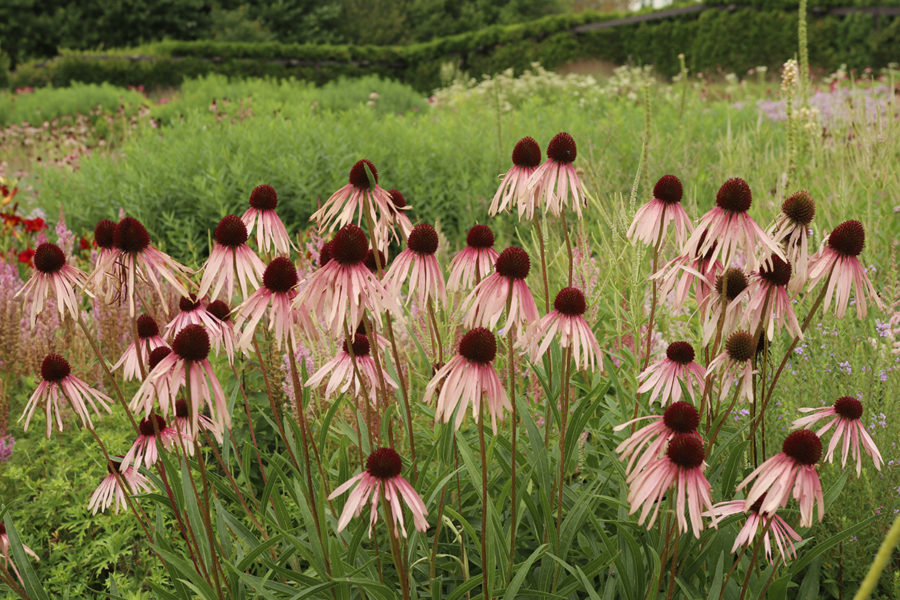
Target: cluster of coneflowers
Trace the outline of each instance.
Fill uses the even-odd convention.
[[[159,467],[160,452],[197,457],[203,470],[201,445],[221,443],[234,419],[209,354],[221,355],[220,364],[256,358],[264,370],[260,339],[287,355],[303,456],[290,460],[304,474],[310,504],[317,501],[312,479],[325,474],[302,397],[303,387],[318,391],[328,402],[348,396],[358,414],[359,473],[330,492],[329,502],[350,491],[337,522],[338,533],[367,507],[370,536],[381,509],[389,531],[395,563],[402,574],[407,568],[395,546],[406,533],[405,510],[419,532],[429,528],[427,504],[404,476],[401,454],[382,439],[383,421],[397,419],[405,434],[391,435],[417,469],[412,403],[408,365],[394,333],[414,309],[425,318],[431,343],[432,374],[420,402],[433,409],[434,421],[460,429],[470,411],[477,426],[482,453],[482,573],[486,597],[488,568],[485,547],[487,504],[486,418],[494,434],[508,420],[512,444],[511,527],[510,562],[515,556],[517,428],[516,361],[548,362],[552,344],[561,348],[557,519],[561,522],[565,476],[565,441],[573,371],[603,371],[602,349],[584,316],[590,299],[572,283],[573,255],[567,215],[581,220],[587,198],[574,166],[577,149],[570,135],[561,132],[548,143],[546,161],[533,138],[520,139],[490,208],[490,215],[512,210],[537,228],[544,303],[543,315],[526,282],[533,266],[527,250],[513,245],[498,253],[491,228],[476,223],[445,273],[436,256],[440,239],[433,225],[410,221],[410,206],[400,192],[379,187],[376,166],[364,159],[351,168],[348,184],[336,191],[311,218],[328,241],[318,249],[316,268],[302,277],[292,256],[295,244],[278,215],[276,190],[263,184],[252,191],[246,213],[226,216],[216,225],[210,257],[196,273],[153,246],[145,226],[132,217],[98,223],[94,234],[100,252],[92,273],[78,271],[55,244],[45,243],[34,251],[34,274],[20,292],[33,323],[51,295],[61,315],[77,322],[89,340],[94,338],[82,315],[83,294],[128,305],[134,341],[112,364],[93,346],[108,376],[112,398],[75,377],[66,358],[52,353],[43,360],[40,382],[21,418],[27,428],[38,409],[46,415],[46,433],[62,428],[67,405],[102,447],[109,472],[89,501],[92,511],[128,508],[142,518],[135,496],[153,487],[144,472]],[[737,489],[750,488],[742,499],[714,505],[704,471],[723,421],[739,402],[754,406],[753,440],[784,364],[754,392],[753,379],[771,342],[786,328],[796,344],[811,319],[799,324],[790,301],[805,290],[821,289],[809,316],[823,303],[842,317],[853,293],[858,315],[865,316],[867,299],[880,302],[858,260],[865,239],[861,224],[852,220],[833,228],[819,251],[810,256],[808,234],[815,203],[804,191],[788,198],[776,223],[766,232],[750,218],[751,192],[744,180],[731,178],[719,190],[713,208],[694,225],[681,206],[682,183],[669,174],[656,183],[653,199],[637,212],[627,237],[651,247],[653,300],[634,419],[615,428],[632,430],[617,450],[626,465],[629,504],[649,528],[669,501],[680,531],[694,534],[736,512],[749,515],[734,549],[762,536],[771,561],[770,532],[783,558],[792,554],[799,536],[778,513],[793,498],[799,502],[802,526],[811,526],[816,505],[821,519],[824,506],[816,466],[823,452],[820,437],[831,431],[827,459],[841,446],[843,465],[852,453],[860,470],[862,448],[880,467],[881,457],[861,423],[862,403],[847,397],[797,420],[781,451],[757,466]],[[650,364],[650,341],[659,297],[677,309],[691,298],[696,302],[705,368],[689,341],[672,342],[661,360]],[[110,409],[117,401],[134,425],[136,440],[123,456],[111,455],[95,432],[93,419]],[[568,253],[568,279],[552,297],[541,222],[562,230]],[[177,311],[162,328],[149,314],[138,314],[139,286],[152,290],[164,304],[172,291],[180,298]],[[295,356],[300,346],[339,347],[337,354],[306,378]],[[438,321],[452,308],[462,315],[451,352]],[[129,402],[111,371],[140,384]],[[495,366],[498,351],[505,351],[510,375],[505,383]],[[275,399],[269,393],[274,419],[285,437]],[[658,402],[664,413],[638,417]],[[660,259],[674,247],[678,254],[660,268]],[[392,244],[406,247],[391,258]],[[310,507],[320,532],[319,511]],[[363,458],[362,447],[375,449]]]

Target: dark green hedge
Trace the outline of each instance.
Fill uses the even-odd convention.
[[[550,17],[518,25],[488,27],[478,31],[405,46],[370,46],[205,42],[161,42],[137,50],[148,56],[136,59],[125,56],[101,57],[95,54],[68,53],[45,63],[25,63],[11,75],[10,86],[66,85],[73,81],[134,85],[143,84],[146,88],[175,87],[185,78],[215,72],[233,76],[296,77],[322,84],[341,76],[374,74],[403,81],[426,93],[439,85],[440,64],[451,61],[475,76],[512,67],[521,71],[537,60],[549,69],[580,59],[598,59],[619,63],[653,64],[660,73],[670,76],[679,72],[678,53],[685,53],[690,71],[743,71],[761,65],[776,68],[797,51],[797,14],[793,11],[740,8],[733,10],[710,9],[700,13],[576,33],[576,26],[621,17],[617,15],[586,13]],[[811,16],[809,26],[810,64],[830,70],[844,63],[852,68],[881,67],[900,56],[900,17],[879,17],[863,13],[846,16]]]

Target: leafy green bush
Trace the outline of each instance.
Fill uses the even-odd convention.
[[[121,106],[125,106],[127,115],[132,114],[138,107],[147,103],[146,99],[137,91],[118,88],[107,83],[99,84],[81,84],[77,83],[68,88],[58,89],[50,87],[38,89],[33,92],[16,94],[0,92],[0,126],[25,122],[37,124],[60,117],[80,114],[87,115],[98,109],[102,112],[112,111]]]

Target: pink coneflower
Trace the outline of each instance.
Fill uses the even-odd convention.
[[[157,323],[151,315],[139,315],[137,319],[137,326],[138,340],[131,342],[117,363],[113,366],[112,371],[123,367],[123,379],[127,381],[141,377],[140,365],[148,365],[150,352],[156,348],[167,345],[160,335]]]
[[[860,449],[860,440],[864,449],[872,458],[875,466],[878,471],[884,462],[880,453],[861,420],[863,409],[861,402],[857,398],[849,397],[841,397],[831,406],[815,408],[799,408],[801,412],[813,414],[792,421],[792,428],[803,428],[808,427],[823,419],[830,419],[814,433],[820,437],[835,425],[835,430],[830,441],[825,458],[829,462],[833,461],[833,456],[839,442],[843,441],[842,446],[842,469],[846,464],[848,456],[852,454],[857,462],[856,473],[860,477],[862,461]]]
[[[291,244],[290,238],[283,223],[275,211],[278,202],[276,192],[271,186],[263,184],[256,187],[251,193],[249,199],[250,208],[242,215],[241,219],[246,228],[248,237],[256,226],[256,244],[259,251],[268,252],[273,248],[278,254],[286,254],[290,252]]]
[[[175,403],[179,391],[189,383],[191,404],[191,430],[193,438],[198,430],[199,406],[204,404],[208,407],[213,420],[221,427],[230,427],[230,418],[224,393],[208,359],[210,348],[210,340],[207,331],[200,325],[187,325],[176,337],[172,345],[172,352],[162,357],[158,364],[152,369],[131,402],[130,408],[137,413],[149,416],[153,408],[154,400],[158,398],[163,417],[167,417],[170,407]]]
[[[368,216],[375,228],[375,239],[372,246],[383,249],[391,237],[397,238],[393,226],[398,212],[388,192],[378,185],[378,171],[369,160],[364,159],[357,162],[350,170],[348,183],[336,191],[309,219],[316,221],[321,231],[330,231],[341,228],[356,221],[356,226],[363,227],[367,224],[364,211],[368,211]],[[369,175],[373,178],[370,182]]]
[[[434,227],[428,224],[421,224],[414,227],[407,240],[407,247],[394,260],[384,279],[385,286],[392,294],[400,296],[403,284],[408,280],[407,304],[414,295],[419,306],[425,307],[429,299],[435,299],[442,305],[446,304],[447,298],[441,269],[435,256],[438,246],[438,235]]]
[[[780,333],[783,325],[791,335],[801,339],[803,335],[788,294],[788,288],[792,273],[792,265],[773,254],[767,264],[761,264],[758,272],[751,274],[750,283],[743,295],[747,302],[743,318],[745,323],[753,330],[762,325],[768,339],[773,340],[776,332]]]
[[[786,259],[792,265],[794,272],[788,288],[791,294],[796,294],[802,289],[808,278],[809,251],[808,246],[809,226],[815,215],[815,203],[811,196],[804,190],[796,193],[786,199],[782,205],[782,210],[775,222],[767,233],[772,237],[773,241],[784,246]]]
[[[739,251],[743,252],[748,270],[754,270],[758,267],[757,252],[761,251],[783,257],[782,252],[775,242],[760,228],[748,213],[752,200],[751,190],[746,182],[739,178],[731,178],[720,187],[716,197],[716,206],[705,214],[686,243],[683,254],[692,255],[705,255],[711,251],[711,260],[715,260],[720,254],[726,264],[734,261]]]
[[[855,298],[857,317],[862,319],[867,313],[867,295],[878,307],[884,307],[858,258],[864,247],[865,241],[865,232],[861,222],[852,219],[839,225],[828,235],[824,245],[812,258],[809,273],[810,291],[822,280],[828,286],[823,309],[827,311],[833,296],[835,303],[835,315],[839,318],[843,317],[850,299],[850,294],[855,286],[856,292]]]
[[[233,311],[235,329],[242,331],[237,345],[243,348],[248,348],[255,334],[256,328],[270,304],[268,329],[274,332],[274,339],[278,350],[284,345],[291,345],[293,337],[293,328],[296,323],[295,318],[300,315],[291,310],[291,303],[297,295],[296,286],[298,282],[296,267],[290,259],[285,257],[275,257],[265,269],[263,277],[263,285]]]
[[[530,193],[536,194],[536,203],[543,202],[545,212],[549,210],[554,216],[560,216],[569,203],[580,220],[582,216],[582,206],[585,202],[584,191],[573,164],[577,154],[577,148],[574,140],[568,133],[560,132],[549,142],[547,149],[547,160],[533,172],[526,185],[526,195]]]
[[[69,363],[59,354],[48,354],[43,360],[40,368],[41,382],[30,398],[23,413],[17,422],[25,421],[23,428],[26,432],[37,406],[42,403],[47,418],[46,437],[50,437],[55,411],[55,417],[59,432],[64,430],[60,411],[60,401],[67,402],[80,418],[84,426],[93,428],[88,405],[98,417],[101,409],[111,413],[109,405],[112,401],[108,396],[90,387],[83,381],[72,375]]]
[[[165,377],[161,377],[156,382],[154,386],[156,389],[156,395],[160,400],[160,404],[163,408],[163,413],[168,414],[169,399],[171,395],[169,391],[169,378]],[[148,375],[152,374],[155,368],[163,359],[171,354],[172,350],[167,346],[161,346],[156,348],[149,353],[148,364],[147,369]],[[152,404],[153,396],[145,399]]]
[[[695,434],[700,421],[700,414],[690,403],[678,401],[668,406],[662,415],[654,415],[633,419],[614,427],[614,431],[619,431],[629,427],[638,422],[651,419],[652,423],[637,430],[619,445],[616,450],[620,460],[627,460],[626,474],[641,470],[652,461],[659,458],[672,438],[679,434]]]
[[[714,290],[704,296],[698,303],[698,308],[703,325],[702,334],[702,344],[706,346],[711,339],[721,323],[721,335],[726,336],[733,332],[737,327],[745,313],[743,309],[745,298],[740,295],[748,288],[749,280],[743,271],[738,268],[728,268],[720,275],[715,278]],[[721,318],[724,310],[724,319]]]
[[[22,583],[22,577],[14,563],[10,554],[10,544],[5,524],[0,519],[0,564],[5,568],[11,568],[13,572]],[[37,561],[41,561],[39,557],[31,548],[22,543],[22,549],[30,556]]]
[[[492,200],[489,210],[489,215],[494,216],[500,212],[508,211],[512,206],[516,205],[520,221],[524,219],[531,220],[534,215],[536,193],[526,189],[529,179],[541,162],[541,150],[536,141],[531,137],[524,137],[517,142],[512,153],[512,159],[513,165],[503,177],[502,181]]]
[[[292,303],[304,315],[311,313],[334,338],[343,338],[345,325],[352,331],[360,324],[364,311],[369,310],[373,315],[388,311],[396,314],[400,312],[399,306],[377,278],[366,267],[364,262],[369,246],[364,233],[358,226],[351,224],[341,228],[332,240],[332,259],[308,278]]]
[[[135,218],[125,217],[116,226],[114,234],[115,251],[107,256],[104,263],[97,263],[93,274],[115,272],[118,280],[118,290],[124,286],[130,316],[135,317],[135,284],[138,279],[146,281],[153,287],[163,305],[166,306],[167,301],[160,284],[163,278],[181,295],[187,295],[188,291],[179,279],[181,277],[187,278],[189,269],[151,245],[149,234],[144,226]]]
[[[672,308],[676,310],[682,307],[693,285],[695,299],[699,304],[711,293],[715,285],[717,276],[725,269],[720,261],[712,259],[712,254],[716,247],[715,241],[712,248],[703,254],[682,254],[671,260],[649,278],[660,282],[660,297],[665,298],[674,290],[674,296],[671,300]],[[704,234],[701,234],[701,240],[699,245],[703,245]]]
[[[447,283],[447,290],[469,290],[492,271],[499,254],[493,247],[494,243],[494,235],[491,229],[485,225],[476,225],[469,229],[466,239],[467,246],[453,257],[450,264],[450,273]]]
[[[426,387],[423,401],[428,403],[437,391],[438,395],[435,419],[448,423],[455,413],[455,429],[459,428],[465,416],[466,407],[471,405],[474,419],[478,422],[482,399],[486,397],[493,433],[497,433],[497,421],[503,419],[503,411],[512,408],[506,393],[492,364],[496,354],[496,341],[494,336],[488,329],[476,328],[467,333],[460,341],[457,352],[444,366],[440,368]]]
[[[104,269],[95,269],[89,276],[86,284],[87,288],[95,292],[98,297],[108,304],[113,302],[119,290],[119,283],[117,275],[114,271],[116,250],[115,249],[114,238],[116,223],[110,220],[103,219],[98,222],[94,231],[94,240],[97,247],[95,266],[106,265]]]
[[[112,504],[114,513],[118,514],[119,510],[127,508],[126,492],[122,488],[116,473],[128,487],[127,494],[132,495],[152,491],[152,486],[149,480],[139,472],[135,466],[124,466],[119,459],[110,459],[107,464],[108,474],[92,494],[88,508],[94,516],[99,512],[105,512]]]
[[[370,401],[375,403],[377,399],[377,392],[380,382],[375,362],[370,353],[370,345],[368,339],[365,335],[355,334],[352,344],[352,358],[345,340],[342,346],[342,350],[307,380],[306,385],[313,388],[320,386],[328,377],[325,393],[326,397],[330,398],[337,394],[346,394],[352,385],[354,393],[359,396],[361,392],[361,382],[355,375],[353,362],[354,358],[359,375],[365,379],[365,385]],[[397,385],[383,368],[382,375],[385,385],[396,390]]]
[[[760,507],[766,496],[765,493],[747,510],[745,500],[730,501],[716,504],[712,509],[703,515],[712,518],[711,525],[715,527],[727,516],[744,513],[748,513],[747,518],[735,539],[731,552],[735,554],[741,546],[748,547],[752,544],[759,532],[763,532],[763,541],[766,556],[770,564],[775,564],[770,536],[770,531],[773,536],[782,561],[786,562],[788,558],[796,558],[796,549],[793,543],[801,541],[801,536],[792,529],[785,520],[775,513],[767,514],[760,514]]]
[[[156,463],[159,457],[159,446],[167,450],[172,448],[179,435],[176,429],[168,426],[164,418],[158,414],[152,413],[139,422],[139,435],[121,462],[124,467],[133,466],[139,469],[142,463],[148,469]]]
[[[388,191],[391,201],[389,208],[392,208],[391,215],[393,223],[399,226],[402,236],[407,237],[412,232],[413,226],[409,218],[404,212],[412,209],[407,203],[404,195],[398,190],[392,189]],[[397,237],[395,234],[394,238],[396,241]]]
[[[187,441],[193,438],[191,427],[191,412],[186,401],[180,397],[175,403],[173,427],[178,433],[182,440]],[[223,431],[221,427],[210,419],[206,414],[200,412],[198,420],[200,430],[210,432],[218,443],[222,445],[223,439]],[[194,456],[194,446],[190,443],[184,443],[183,448],[190,456]]]
[[[756,351],[757,345],[753,335],[746,331],[736,331],[727,338],[724,351],[711,361],[707,369],[708,375],[720,369],[723,371],[720,388],[720,396],[725,395],[731,387],[732,382],[739,386],[738,399],[753,402],[753,391],[752,387],[753,375],[752,359]]]
[[[218,321],[209,314],[202,299],[192,293],[180,298],[178,303],[179,311],[171,321],[166,325],[165,332],[165,337],[171,340],[183,329],[190,324],[201,325],[212,331],[218,327]]]
[[[386,255],[380,250],[373,250],[371,247],[367,252],[366,256],[363,262],[367,269],[375,276],[381,278],[389,268]],[[379,276],[379,265],[380,264],[382,272]]]
[[[74,320],[78,318],[80,307],[80,300],[74,289],[76,286],[85,287],[86,275],[78,269],[66,263],[65,253],[53,243],[43,243],[36,248],[32,263],[34,268],[32,276],[16,293],[14,299],[23,295],[31,327],[35,326],[37,317],[42,311],[47,298],[51,295],[55,297],[60,319],[64,318],[67,312]]]
[[[664,238],[666,229],[670,223],[674,222],[675,228],[675,240],[678,246],[682,246],[686,235],[691,232],[692,226],[689,218],[681,204],[683,189],[681,181],[675,175],[666,175],[658,180],[653,191],[654,198],[639,208],[636,212],[632,223],[627,232],[627,238],[633,242],[639,241],[646,245],[656,247]]]
[[[683,389],[687,391],[688,397],[695,399],[695,383],[699,393],[703,393],[705,382],[706,373],[705,369],[694,361],[695,355],[694,349],[688,342],[678,341],[670,344],[667,348],[665,358],[648,366],[638,377],[640,384],[638,393],[651,393],[647,403],[651,404],[658,399],[663,406],[681,400]]]
[[[772,514],[780,507],[784,507],[791,496],[799,502],[801,515],[800,527],[808,527],[812,525],[814,504],[818,501],[820,522],[824,516],[824,500],[820,480],[815,466],[821,457],[822,445],[818,436],[812,431],[804,429],[789,434],[783,444],[781,452],[768,459],[739,484],[737,489],[741,490],[752,481],[754,482],[744,502],[745,510],[750,509],[756,501],[766,495],[757,511],[764,514]]]
[[[203,270],[198,297],[204,297],[211,290],[211,298],[216,299],[224,288],[227,300],[232,301],[236,278],[240,285],[242,299],[247,297],[247,283],[257,288],[265,268],[264,264],[247,244],[248,236],[247,227],[241,219],[234,215],[228,215],[221,220],[215,230],[215,245],[202,269]]]
[[[575,368],[582,370],[594,370],[603,367],[602,353],[593,332],[583,316],[586,310],[586,303],[584,295],[578,288],[566,287],[559,292],[554,301],[553,310],[539,320],[527,334],[527,340],[525,344],[530,350],[531,359],[536,362],[548,349],[558,333],[561,348],[571,348]]]
[[[477,326],[494,329],[509,302],[509,310],[503,330],[515,327],[519,337],[524,323],[535,321],[539,318],[537,307],[525,280],[530,270],[530,260],[526,251],[518,247],[509,247],[500,254],[495,263],[495,272],[485,278],[473,290],[464,301],[464,305],[468,307],[465,317],[465,324],[469,327]]]
[[[346,481],[332,492],[328,499],[332,500],[354,488],[345,504],[338,522],[337,532],[342,531],[353,517],[358,517],[367,503],[371,504],[369,523],[369,537],[377,519],[378,507],[382,497],[390,504],[393,517],[394,536],[398,535],[397,529],[398,523],[403,536],[407,538],[401,501],[408,507],[413,516],[415,529],[423,533],[429,527],[426,518],[428,512],[420,496],[400,474],[402,469],[402,459],[392,448],[379,448],[370,454],[366,462],[366,470]]]
[[[206,310],[216,321],[216,326],[208,329],[208,331],[213,349],[218,353],[221,347],[224,347],[229,364],[233,364],[236,341],[236,334],[234,324],[231,319],[231,310],[225,302],[221,300],[217,300],[207,305]]]
[[[704,443],[698,435],[690,433],[676,434],[669,442],[665,456],[652,462],[643,469],[632,471],[627,480],[630,486],[627,500],[631,506],[629,514],[633,514],[642,508],[638,523],[642,525],[652,510],[652,515],[647,525],[648,529],[652,526],[656,519],[664,497],[673,485],[677,485],[675,509],[679,532],[686,532],[688,527],[684,512],[686,503],[694,536],[698,539],[703,528],[702,517],[703,509],[712,509],[711,494],[711,486],[704,475],[705,463]]]

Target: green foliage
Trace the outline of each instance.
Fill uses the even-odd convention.
[[[118,88],[106,83],[100,84],[76,84],[68,88],[56,89],[50,87],[38,89],[30,93],[14,94],[0,91],[0,126],[27,122],[33,125],[65,116],[97,114],[103,112],[111,112],[121,106],[126,106],[126,115],[132,115],[139,106],[147,104],[147,100],[137,91]]]

